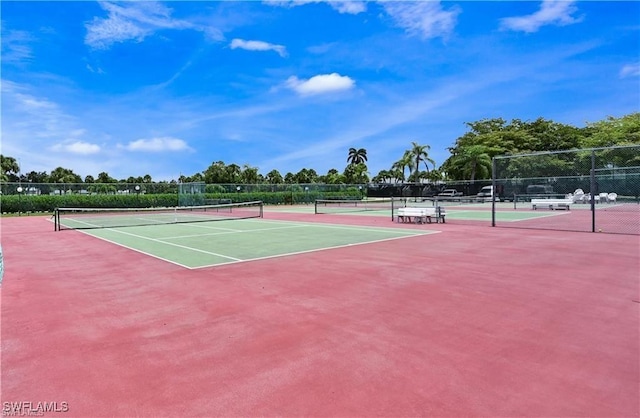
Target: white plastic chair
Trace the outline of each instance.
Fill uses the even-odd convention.
[[[576,203],[583,203],[585,200],[585,195],[582,189],[576,189],[576,190],[573,195],[573,202]]]
[[[617,199],[617,194],[615,193],[609,193],[607,197],[607,201],[608,203],[613,202],[615,203]]]
[[[601,202],[605,202],[609,203],[608,198],[608,193],[607,193],[604,192],[599,194],[599,201]]]

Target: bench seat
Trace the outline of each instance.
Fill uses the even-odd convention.
[[[435,218],[436,222],[440,222],[445,223],[445,216],[443,208],[427,207],[423,208],[413,207],[405,207],[397,209],[397,218],[398,222],[409,223],[432,223],[432,219]]]
[[[539,208],[537,207],[547,208],[551,210],[558,209],[563,209],[570,210],[571,205],[574,203],[572,199],[532,199],[531,202],[533,211]]]

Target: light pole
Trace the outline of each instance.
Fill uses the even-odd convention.
[[[22,198],[21,196],[24,189],[23,189],[21,185],[19,186],[18,186],[16,190],[18,194],[19,204],[19,209],[18,213],[20,217],[22,210]]]
[[[139,197],[141,188],[140,185],[135,185],[134,189],[136,193],[136,201],[139,207]]]

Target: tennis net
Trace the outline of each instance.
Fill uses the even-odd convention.
[[[214,205],[192,206],[157,208],[56,208],[54,215],[55,230],[110,228],[133,226],[144,226],[183,223],[206,222],[210,221],[255,218],[263,218],[263,201],[258,201],[250,202]]]
[[[315,202],[315,214],[322,214],[343,213],[369,211],[378,211],[380,212],[391,211],[394,203],[393,199],[381,199],[353,200],[317,199]]]

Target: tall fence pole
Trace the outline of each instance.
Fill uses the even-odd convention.
[[[595,216],[595,194],[598,192],[596,188],[595,167],[595,150],[592,150],[591,155],[591,164],[590,187],[590,196],[591,196],[590,200],[592,217],[592,231],[590,232],[595,232],[595,227],[596,223]]]
[[[496,217],[496,164],[496,160],[495,156],[492,160],[492,212],[491,210],[492,216],[492,226],[495,227],[496,225],[495,219]]]

